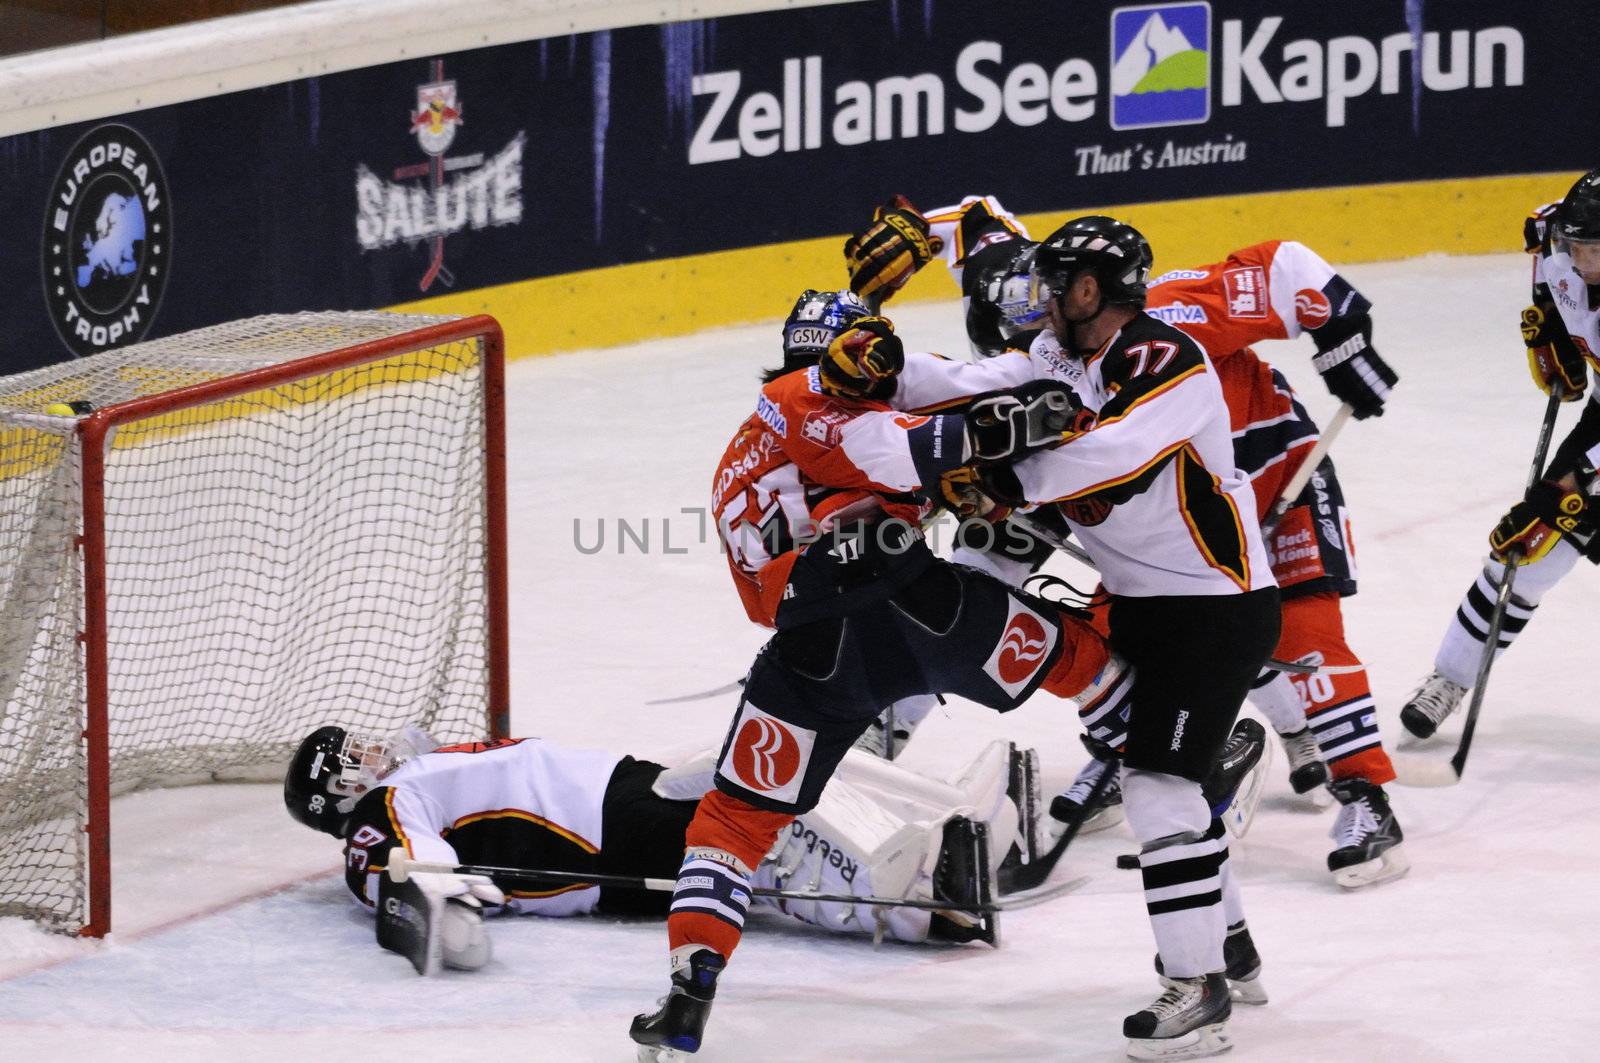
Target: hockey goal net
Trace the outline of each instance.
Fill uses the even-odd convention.
[[[110,930],[110,796],[136,788],[213,780],[279,780],[298,740],[326,722],[379,734],[417,723],[443,739],[473,739],[506,731],[502,339],[495,321],[366,312],[266,316],[209,328],[0,379],[0,916],[22,915],[62,930],[99,936]],[[88,403],[69,417],[57,403]]]

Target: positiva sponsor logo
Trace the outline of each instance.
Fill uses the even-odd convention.
[[[1508,25],[1468,31],[1446,27],[1414,35],[1295,37],[1283,16],[1224,20],[1214,29],[1207,3],[1174,3],[1113,10],[1108,54],[1063,54],[1040,61],[1016,61],[997,40],[974,40],[959,49],[948,69],[894,74],[871,81],[838,76],[823,54],[784,58],[775,71],[718,70],[691,79],[698,115],[687,153],[690,165],[930,136],[983,133],[1003,124],[1025,128],[1052,122],[1081,123],[1100,115],[1102,91],[1110,104],[1106,123],[1116,130],[1214,121],[1230,107],[1322,101],[1324,125],[1338,128],[1349,121],[1349,101],[1374,93],[1384,97],[1412,91],[1411,65],[1420,64],[1420,87],[1427,92],[1516,87],[1524,82],[1525,44],[1521,31]]]

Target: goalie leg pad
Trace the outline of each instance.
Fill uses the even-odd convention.
[[[942,818],[904,819],[878,802],[871,791],[837,777],[824,792],[816,808],[794,820],[757,870],[752,881],[757,886],[813,892],[928,899],[933,897],[932,871],[942,833]],[[847,903],[774,899],[772,905],[793,918],[837,932],[882,933],[901,941],[922,941],[927,937],[930,912],[908,908],[880,909]]]

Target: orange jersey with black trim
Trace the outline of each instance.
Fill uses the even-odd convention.
[[[1263,340],[1290,339],[1321,328],[1343,313],[1365,314],[1368,303],[1330,265],[1307,246],[1294,241],[1269,241],[1232,251],[1222,262],[1169,271],[1152,280],[1146,311],[1187,333],[1207,348],[1217,368],[1229,408],[1238,466],[1251,480],[1261,512],[1266,513],[1318,439],[1318,429],[1283,375],[1260,358],[1250,345]]]
[[[916,434],[927,437],[933,429],[930,418],[896,411],[888,403],[837,398],[823,393],[815,367],[787,374],[763,386],[755,411],[739,428],[725,452],[713,480],[712,511],[740,597],[752,621],[772,627],[789,572],[798,551],[832,527],[858,519],[899,518],[915,526],[932,510],[922,482],[929,466],[920,464]]]
[[[443,747],[405,762],[359,800],[346,826],[346,883],[357,899],[369,907],[377,903],[379,879],[397,845],[417,860],[574,871],[598,871],[604,792],[621,757],[607,752],[559,747],[534,738]],[[501,883],[513,910],[555,917],[590,912],[599,901],[599,888],[577,884],[532,891],[517,883]]]

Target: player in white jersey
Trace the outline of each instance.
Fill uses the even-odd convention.
[[[716,765],[713,750],[671,769],[648,761],[531,738],[438,746],[414,730],[408,739],[371,739],[328,725],[305,738],[285,774],[285,805],[296,820],[345,841],[346,884],[359,903],[376,910],[391,888],[384,874],[397,847],[415,861],[671,879],[683,861],[685,830],[712,781]],[[864,754],[848,753],[819,804],[788,826],[751,879],[752,886],[846,895],[932,900],[948,824],[959,818],[986,825],[991,844],[990,875],[1016,833],[1018,810],[1007,794],[1011,749],[999,741],[982,751],[953,783],[934,780]],[[543,889],[522,880],[491,881],[480,876],[412,873],[447,914],[433,925],[445,938],[444,963],[469,969],[485,964],[490,954],[480,913],[487,909],[554,917],[584,914],[666,917],[671,894],[605,885],[553,882]],[[970,940],[971,928],[960,912],[936,915],[926,909],[869,907],[841,902],[757,900],[757,904],[829,930],[886,936],[899,941]]]
[[[1034,269],[1049,324],[1026,353],[1010,352],[977,364],[908,360],[899,377],[896,405],[924,409],[982,389],[1014,387],[1041,378],[1072,386],[1088,414],[1065,443],[1007,465],[978,468],[977,485],[985,496],[1010,507],[1055,502],[1100,569],[1112,600],[1109,617],[1111,646],[1134,668],[1122,781],[1127,819],[1140,845],[1146,900],[1169,990],[1124,1023],[1131,1054],[1149,1059],[1211,1054],[1227,1048],[1225,1025],[1230,1009],[1223,942],[1230,927],[1247,936],[1221,825],[1202,798],[1199,782],[1279,635],[1279,597],[1259,531],[1252,488],[1235,467],[1228,411],[1211,362],[1196,341],[1142,311],[1151,256],[1142,234],[1115,219],[1097,216],[1070,221],[1038,247]]]
[[[1434,668],[1400,712],[1403,725],[1418,737],[1430,738],[1471,688],[1486,646],[1494,606],[1507,561],[1519,566],[1494,653],[1504,652],[1525,628],[1542,598],[1584,557],[1600,564],[1600,535],[1596,534],[1597,467],[1600,463],[1600,392],[1598,388],[1537,481],[1490,532],[1490,555],[1450,621],[1435,658]],[[1534,383],[1545,393],[1569,402],[1582,399],[1586,384],[1586,368],[1600,374],[1600,168],[1579,179],[1560,202],[1537,209],[1525,223],[1525,248],[1534,256],[1532,304],[1522,313],[1522,329]]]
[[[1331,459],[1324,457],[1297,500],[1262,528],[1284,609],[1278,660],[1319,660],[1335,669],[1312,678],[1293,680],[1279,671],[1266,671],[1255,683],[1249,700],[1270,720],[1289,754],[1291,787],[1299,794],[1324,786],[1341,804],[1326,865],[1340,885],[1350,889],[1405,873],[1402,831],[1382,787],[1396,776],[1381,742],[1370,682],[1344,635],[1340,598],[1356,593],[1356,559],[1343,494]],[[1250,344],[1309,334],[1319,351],[1314,363],[1329,388],[1359,419],[1380,416],[1396,376],[1372,347],[1370,303],[1310,247],[1276,239],[1235,250],[1224,261],[1165,271],[1150,282],[1146,312],[1173,325],[1206,348],[1230,410],[1235,464],[1253,487],[1263,521],[1317,442],[1318,429],[1282,374],[1261,359]],[[1043,323],[1044,308],[1034,301],[1030,275],[1036,247],[1025,227],[992,196],[972,196],[924,215],[902,196],[876,210],[872,225],[845,247],[853,287],[886,299],[911,268],[941,256],[964,294],[969,342],[979,358],[1027,347]],[[1008,522],[959,543],[951,560],[981,568],[1019,585],[1050,558],[1053,548]],[[1082,805],[1100,766],[1092,760],[1050,805],[1051,822],[1096,830],[1121,822],[1120,791],[1110,787],[1093,810]],[[1061,537],[1068,531],[1052,507],[1030,513],[1029,522]]]

